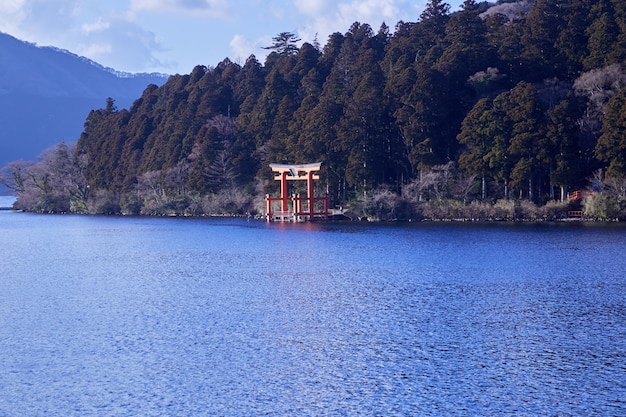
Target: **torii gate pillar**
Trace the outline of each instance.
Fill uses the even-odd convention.
[[[287,175],[287,171],[283,171],[280,178],[281,184],[281,198],[282,202],[281,205],[281,209],[284,213],[288,211],[288,190]]]
[[[314,180],[319,179],[319,175],[313,174],[321,169],[321,162],[317,163],[296,165],[282,164],[270,164],[272,171],[279,174],[274,179],[281,181],[281,196],[279,199],[266,196],[267,204],[267,215],[268,221],[274,220],[274,214],[272,211],[272,201],[280,200],[281,204],[281,212],[277,219],[283,221],[297,221],[302,217],[307,217],[311,221],[316,217],[328,217],[328,196],[316,198],[314,195]],[[288,181],[293,180],[304,180],[307,179],[307,198],[303,198],[298,195],[290,198],[288,190]],[[324,209],[320,212],[315,212],[315,201],[319,200],[324,202]],[[302,201],[308,202],[307,211],[302,211]],[[292,203],[292,211],[289,206],[290,200]]]

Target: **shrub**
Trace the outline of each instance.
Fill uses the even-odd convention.
[[[583,200],[584,214],[585,216],[591,219],[605,221],[610,221],[617,220],[621,221],[626,220],[626,198],[618,195],[595,194]]]
[[[492,220],[494,216],[493,215],[493,204],[485,202],[473,201],[465,207],[465,218],[473,220]]]
[[[113,193],[107,190],[99,189],[88,200],[87,209],[90,214],[117,214],[121,212],[121,209],[119,203],[119,198]]]
[[[370,220],[393,220],[399,217],[406,218],[406,207],[407,203],[397,194],[387,189],[381,189],[373,192],[370,197],[367,198],[362,206],[362,210],[365,216]]]
[[[121,205],[121,213],[124,215],[138,215],[141,213],[142,203],[136,193],[126,195],[125,201]]]
[[[425,202],[420,205],[421,207],[422,215],[426,218],[433,220],[449,220],[464,219],[465,217],[462,202],[455,200],[435,200]]]
[[[537,205],[531,201],[527,200],[517,200],[514,202],[515,212],[515,220],[530,220],[534,221],[542,219],[541,218]]]
[[[511,200],[501,199],[497,200],[492,209],[492,213],[491,218],[495,220],[513,220],[515,217],[515,203]]]
[[[241,215],[251,212],[253,208],[253,197],[237,189],[233,188],[228,190],[223,190],[217,193],[206,196],[203,200],[203,213],[209,215]]]
[[[540,214],[543,219],[548,220],[557,220],[567,218],[570,209],[570,205],[568,202],[554,201],[548,201],[545,206],[540,208]]]

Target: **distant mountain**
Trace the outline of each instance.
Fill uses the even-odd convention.
[[[104,108],[108,97],[114,98],[117,108],[128,108],[149,84],[163,85],[169,76],[161,74],[131,74],[119,72],[61,49],[50,47],[40,47],[17,39],[7,34],[0,33],[0,167],[11,161],[19,159],[33,160],[44,149],[61,141],[75,142],[81,134],[87,116],[92,109]]]

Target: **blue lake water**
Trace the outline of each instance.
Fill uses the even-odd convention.
[[[15,202],[16,198],[12,196],[8,196],[0,195],[0,208],[8,208],[12,207],[13,203]]]
[[[626,227],[615,225],[546,224],[415,224],[393,225],[347,224],[269,224],[254,221],[35,215],[0,211],[0,416],[565,416],[626,416]]]

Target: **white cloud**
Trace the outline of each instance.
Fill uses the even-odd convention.
[[[266,36],[260,37],[255,40],[248,39],[244,36],[238,34],[233,37],[229,44],[232,52],[233,61],[243,64],[252,54],[262,63],[270,52],[263,47],[271,44],[272,40],[272,36]]]
[[[112,17],[106,24],[96,25],[100,30],[94,30],[82,33],[83,40],[80,44],[80,49],[79,53],[104,65],[127,71],[144,71],[156,66],[166,68],[172,65],[161,61],[155,55],[164,50],[154,33],[145,30],[133,22]]]
[[[29,8],[26,0],[0,0],[0,31],[11,34],[12,35],[18,37],[20,36],[20,26],[27,17]]]
[[[232,51],[234,60],[238,62],[242,62],[251,54],[254,49],[253,43],[241,35],[238,34],[233,37],[229,43],[229,45]]]
[[[332,2],[328,0],[294,0],[294,4],[298,11],[307,17],[306,23],[298,29],[298,33],[303,40],[312,41],[316,35],[319,41],[323,44],[329,35],[335,32],[345,33],[354,22],[368,23],[375,32],[384,21],[389,27],[394,27],[399,20],[410,21],[416,21],[418,17],[417,9],[406,0],[355,0],[340,2]]]
[[[126,2],[115,2],[119,7],[80,0],[0,0],[0,30],[18,38],[44,46],[52,45],[89,58],[103,65],[125,71],[152,71],[156,68],[163,70],[174,67],[173,63],[160,60],[157,55],[165,50],[154,33],[144,29],[139,22],[133,20],[133,14],[121,9]]]
[[[0,0],[0,15],[11,14],[16,14],[20,13],[26,4],[26,0]]]
[[[355,0],[349,3],[343,3],[338,5],[339,10],[339,14],[344,20],[349,19],[355,21],[359,21],[362,23],[368,23],[372,25],[379,23],[386,19],[399,17],[402,4],[407,2],[395,0],[369,0],[361,1]]]
[[[99,32],[107,29],[110,28],[110,22],[106,21],[99,17],[96,21],[96,22],[90,24],[88,23],[84,23],[81,27],[83,31],[88,33],[91,32]]]
[[[293,0],[296,7],[302,14],[313,17],[323,15],[325,11],[327,11],[332,3],[328,0]]]
[[[87,57],[93,60],[98,61],[99,57],[103,57],[111,53],[113,49],[112,45],[108,43],[93,43],[91,44],[79,44],[76,52],[80,55]]]
[[[305,43],[317,39],[323,46],[332,32],[345,33],[355,21],[370,24],[375,32],[383,21],[392,28],[400,20],[416,22],[426,0],[114,0],[99,1],[71,0],[0,0],[0,30],[23,40],[43,45],[53,45],[88,57],[106,66],[125,71],[188,71],[201,61],[212,65],[229,55],[233,60],[245,61],[252,53],[262,62],[267,55],[262,46],[271,45],[273,36],[283,31],[295,32]]]
[[[193,15],[197,16],[226,17],[229,7],[229,3],[225,0],[131,0],[130,7],[131,11],[149,11],[161,13],[179,13]]]
[[[10,0],[0,0],[0,30],[5,31],[21,39],[32,41],[42,44],[48,45],[59,39],[63,34],[75,27],[75,14],[77,7],[81,4],[80,0],[60,0],[56,1],[44,0],[19,0],[14,2]]]

